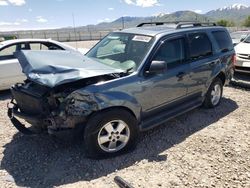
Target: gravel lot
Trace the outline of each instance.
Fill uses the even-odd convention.
[[[150,131],[141,134],[137,148],[133,152],[110,159],[100,160],[91,160],[86,158],[79,143],[71,139],[70,141],[62,140],[46,135],[32,136],[25,136],[18,132],[11,124],[6,115],[6,104],[9,100],[10,95],[8,91],[0,93],[0,156],[1,160],[0,181],[0,187],[99,187],[118,187],[112,180],[116,175],[121,176],[135,187],[250,187],[250,90],[245,89],[238,87],[226,87],[224,91],[224,96],[220,105],[214,109],[207,109],[199,108],[169,121],[164,125]]]

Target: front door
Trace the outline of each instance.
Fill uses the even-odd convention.
[[[142,92],[140,98],[144,114],[142,116],[146,116],[157,112],[163,109],[167,106],[173,102],[180,101],[187,95],[187,85],[189,81],[189,65],[186,61],[186,48],[185,37],[180,36],[162,41],[161,44],[153,57],[151,61],[166,61],[167,67],[165,71],[159,74],[150,75],[150,74],[143,77],[140,83],[140,87],[142,87]]]

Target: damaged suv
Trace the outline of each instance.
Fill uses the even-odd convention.
[[[45,130],[50,134],[55,134],[62,131],[73,130],[78,130],[83,137],[86,154],[91,157],[108,157],[126,151],[134,146],[139,132],[147,130],[161,124],[169,119],[202,105],[209,107],[214,107],[220,104],[224,84],[227,84],[232,77],[235,58],[235,54],[232,42],[226,29],[212,24],[192,23],[179,23],[171,24],[156,22],[147,27],[147,23],[141,24],[138,27],[110,33],[84,56],[72,52],[58,51],[21,51],[17,56],[27,79],[24,83],[17,84],[11,88],[12,100],[9,106],[8,114],[13,124],[17,129],[25,134],[35,134],[30,128],[26,128],[17,118],[24,119],[34,127]]]

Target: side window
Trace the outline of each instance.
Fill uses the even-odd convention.
[[[31,45],[30,46],[31,50],[63,50],[62,48],[52,43],[47,42],[49,43],[34,42],[29,44]]]
[[[31,50],[49,50],[49,48],[45,45],[42,43],[30,43],[30,46]]]
[[[185,42],[184,38],[177,38],[179,39],[168,40],[170,41],[165,41],[158,50],[156,54],[153,59],[153,60],[160,61],[165,61],[167,64],[167,68],[169,69],[174,68],[184,63],[186,58],[185,51]]]
[[[39,43],[30,43],[30,46],[31,50],[41,50],[41,44]]]
[[[30,48],[28,43],[20,43],[16,44],[6,47],[1,50],[0,51],[0,60],[16,59],[15,58],[14,53],[18,51],[25,50],[29,50]]]
[[[45,48],[47,49],[45,50],[65,50],[59,46],[58,46],[55,44],[48,42],[49,43],[44,43],[42,47]]]
[[[6,57],[7,59],[7,57],[12,58],[14,58],[14,55],[13,55],[17,48],[17,46],[16,45],[12,45],[12,46],[7,47],[1,50],[0,53],[0,58],[3,59]]]
[[[205,33],[193,33],[188,35],[189,44],[190,54],[190,58],[193,60],[210,56],[211,54],[212,56],[212,46],[210,41],[208,37]]]
[[[233,49],[233,46],[230,38],[228,34],[224,31],[215,31],[213,32],[212,33],[212,34],[214,37],[218,45],[221,52],[225,52],[229,51]]]

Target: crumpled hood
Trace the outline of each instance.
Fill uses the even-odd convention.
[[[75,81],[82,79],[87,78],[114,73],[119,73],[124,72],[119,69],[115,69],[109,66],[100,63],[80,54],[67,51],[56,50],[50,51],[34,51],[26,50],[19,52],[16,55],[22,68],[23,72],[27,77],[30,80],[35,82],[52,88],[53,87],[63,84]]]
[[[250,54],[250,49],[249,51],[250,47],[250,43],[246,43],[243,42],[239,43],[239,44],[235,46],[235,50],[238,55],[238,53],[241,54]]]

